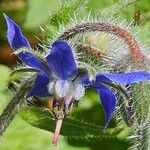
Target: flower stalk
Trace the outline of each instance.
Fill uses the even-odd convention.
[[[59,110],[57,115],[56,116],[57,122],[56,120],[56,125],[55,130],[52,141],[52,144],[56,146],[57,145],[60,133],[63,120],[65,115],[64,114],[64,101],[65,103],[64,98],[62,98],[60,105],[60,110]]]
[[[53,137],[52,143],[53,145],[57,145],[59,137],[62,124],[64,118],[64,114],[63,116],[61,112],[57,120],[56,125],[55,131]]]

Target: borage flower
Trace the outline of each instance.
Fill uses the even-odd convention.
[[[80,100],[84,96],[86,88],[92,88],[96,89],[98,94],[99,94],[102,106],[105,113],[106,118],[105,127],[107,127],[110,121],[115,110],[116,102],[116,98],[112,89],[108,85],[111,83],[123,85],[131,84],[150,79],[150,74],[144,71],[127,73],[114,74],[114,73],[97,74],[95,78],[91,81],[90,81],[87,69],[82,69],[78,68],[78,65],[74,57],[71,46],[65,41],[61,40],[57,40],[57,41],[53,43],[50,49],[49,54],[45,57],[47,64],[45,64],[39,60],[36,56],[28,52],[21,52],[17,55],[19,59],[27,65],[39,71],[38,72],[34,82],[31,90],[27,96],[30,97],[34,96],[39,97],[46,97],[53,96],[59,110],[57,119],[56,127],[53,139],[53,144],[57,144],[59,133],[61,128],[62,120],[67,113],[70,108],[72,107],[74,102]],[[8,17],[9,16],[4,15],[8,26],[7,35],[8,40],[11,47],[14,51],[20,48],[32,48],[27,40],[23,35],[18,25]]]

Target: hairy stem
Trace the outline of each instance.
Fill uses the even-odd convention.
[[[20,88],[12,98],[4,110],[0,117],[0,136],[2,136],[5,130],[9,125],[10,123],[13,119],[16,113],[25,101],[24,98],[27,93],[27,91],[29,91],[33,82],[33,78],[29,79],[29,80],[24,82]]]
[[[75,27],[69,29],[62,34],[59,38],[60,39],[68,40],[75,37],[77,35],[81,33],[90,32],[100,31],[109,33],[117,36],[125,41],[128,46],[130,50],[131,55],[133,59],[136,63],[141,64],[144,60],[144,55],[141,53],[139,45],[138,45],[136,40],[134,38],[127,30],[123,29],[116,25],[111,24],[102,22],[97,22],[99,23],[85,23],[80,25],[76,25]]]
[[[132,89],[131,85],[126,85],[125,87],[127,91],[127,94],[130,95],[129,99],[128,100],[127,107],[128,117],[128,121],[131,126],[133,126],[137,124],[138,123],[136,114],[135,103],[134,104],[135,100],[133,98],[132,93]]]
[[[103,60],[111,60],[111,58],[107,56],[106,55],[104,52],[102,52],[95,48],[87,44],[83,44],[79,42],[78,42],[75,44],[81,48],[79,49],[82,49],[86,52],[90,54],[90,55]]]

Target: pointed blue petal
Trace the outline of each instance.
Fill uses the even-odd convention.
[[[66,42],[62,40],[59,40],[57,41],[52,44],[52,49],[51,47],[50,53],[47,57],[46,59],[49,66],[56,75],[63,80],[64,80],[69,77],[73,75],[73,74],[77,69],[77,68],[74,57],[72,51],[72,50],[69,44]]]
[[[4,17],[6,21],[8,29],[7,32],[7,37],[10,45],[12,49],[16,50],[17,49],[23,47],[31,48],[31,47],[28,41],[24,36],[21,31],[21,30],[17,24],[5,14],[4,13]]]
[[[107,127],[112,117],[115,110],[116,104],[116,99],[114,94],[113,91],[112,91],[103,85],[101,84],[97,90],[100,97],[102,106],[105,113],[106,118],[105,121],[106,119],[105,124],[105,128]]]
[[[28,41],[24,36],[21,31],[21,30],[17,24],[11,19],[6,15],[4,13],[4,17],[5,17],[8,29],[7,32],[7,36],[9,43],[11,47],[14,51],[19,48],[25,47],[27,48],[31,48],[31,47]],[[27,65],[32,67],[38,70],[45,72],[47,72],[47,70],[45,66],[44,66],[40,60],[33,55],[28,52],[22,52],[18,54],[17,53],[18,58],[23,62],[27,64]]]
[[[96,76],[96,81],[95,83],[97,84],[101,82],[113,82],[123,85],[134,83],[137,83],[143,81],[150,80],[150,73],[144,71],[140,71],[140,72],[123,73],[112,73],[100,74]]]
[[[33,85],[31,90],[28,94],[27,97],[35,96],[40,97],[46,97],[50,96],[50,93],[48,91],[48,85],[50,81],[50,77],[49,79],[44,73],[39,73],[36,78]]]

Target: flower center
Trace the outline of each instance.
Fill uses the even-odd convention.
[[[65,105],[68,106],[70,105],[71,101],[77,100],[77,101],[83,97],[85,93],[85,89],[83,85],[78,81],[80,80],[73,80],[75,81],[67,80],[55,79],[55,80],[50,82],[48,86],[48,88],[49,92],[55,96],[56,100],[60,101],[63,98],[65,102]]]

